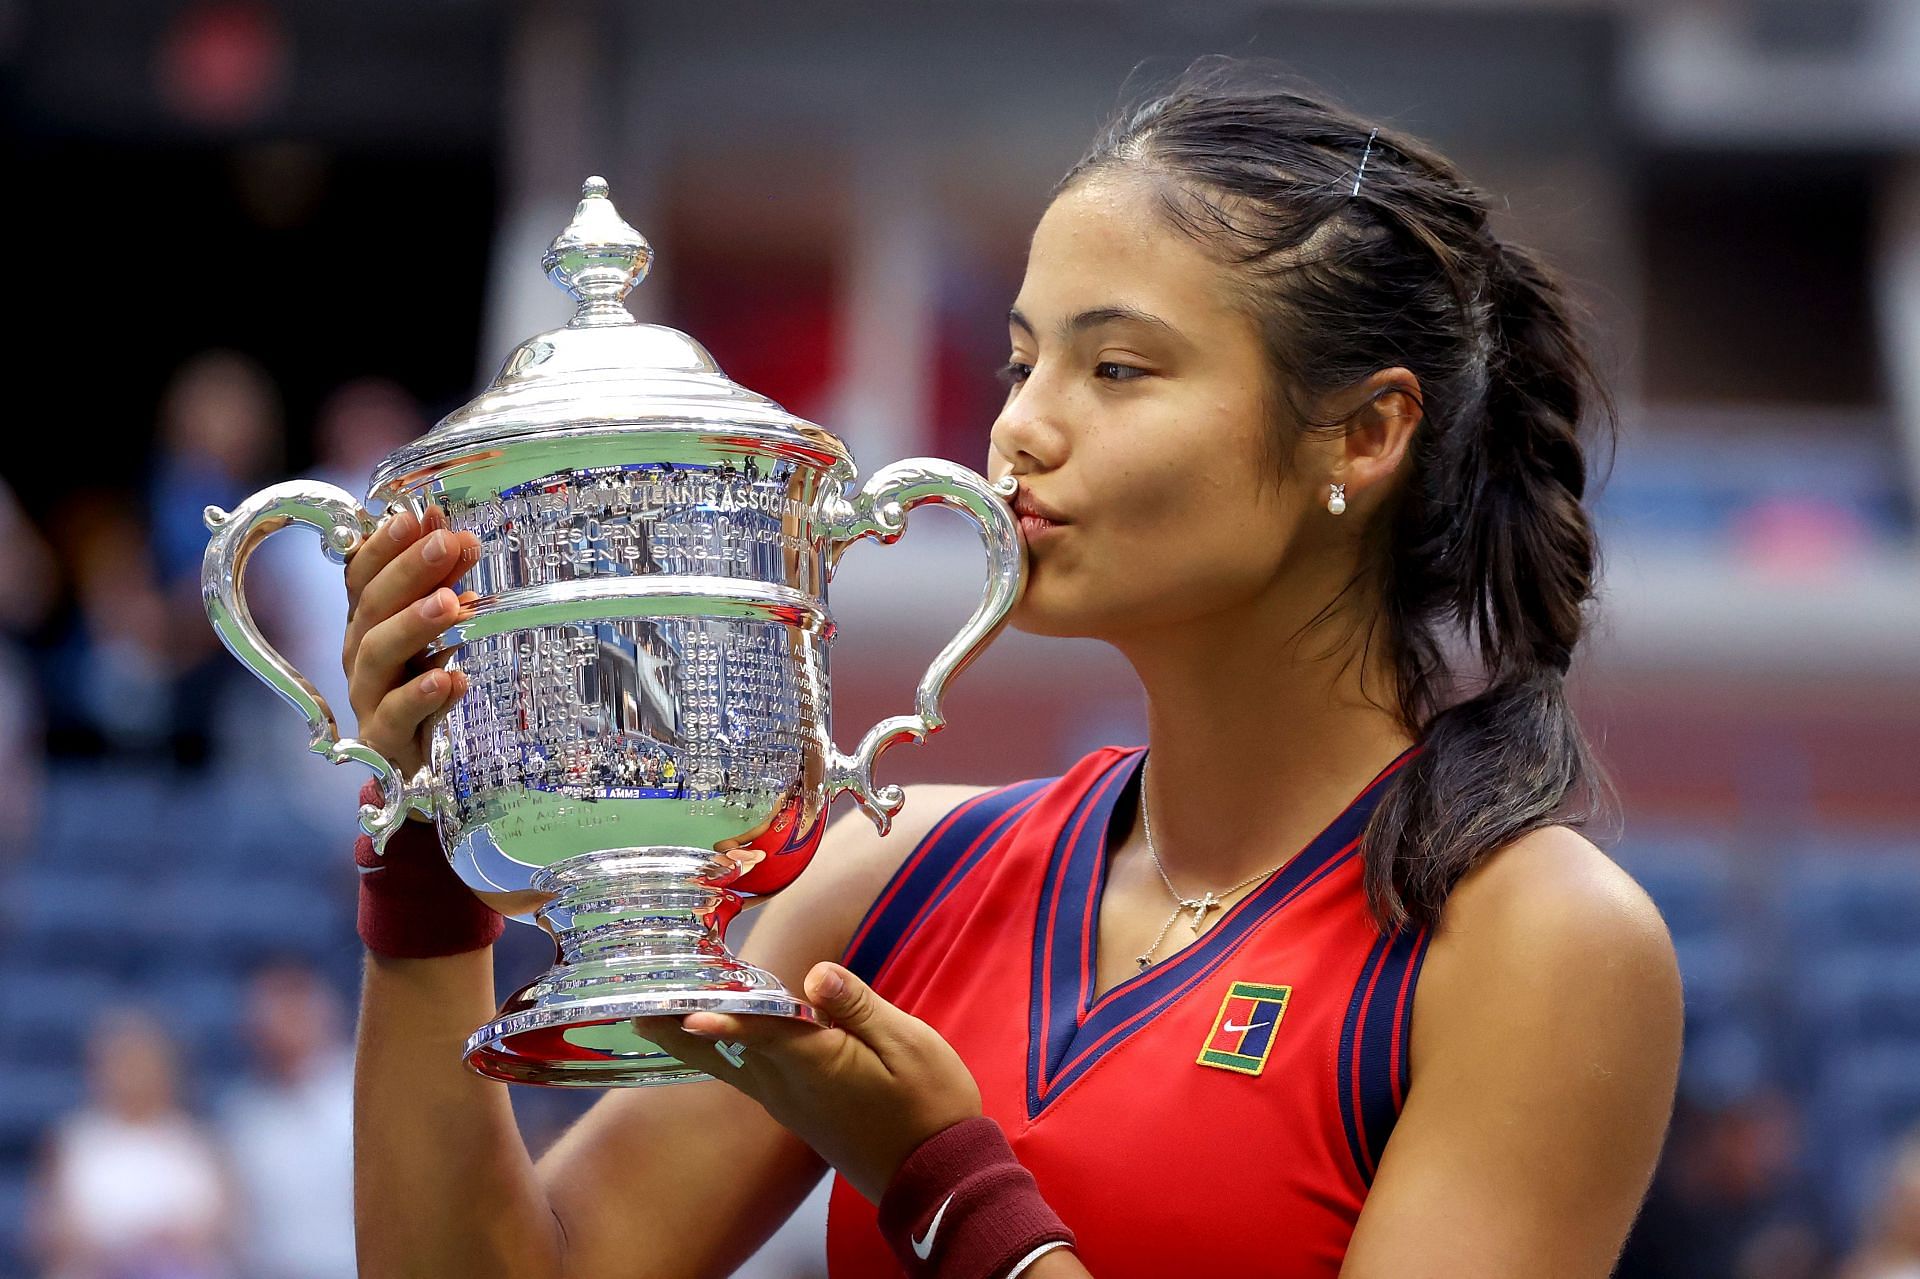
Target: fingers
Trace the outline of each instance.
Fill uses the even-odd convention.
[[[457,648],[449,648],[425,657],[416,654],[409,662],[408,669],[415,672],[431,669],[445,669],[458,655]],[[460,593],[458,597],[461,609],[457,616],[463,620],[469,615],[467,607],[480,597],[478,592],[469,590]],[[467,678],[464,674],[456,674],[461,683],[460,695],[464,696]]]
[[[713,1045],[719,1042],[738,1043],[766,1061],[790,1057],[819,1064],[841,1057],[856,1047],[860,1056],[870,1053],[884,1063],[909,1062],[915,1058],[917,1036],[933,1033],[926,1025],[876,995],[866,983],[839,964],[822,962],[809,971],[804,987],[808,999],[818,1008],[824,1025],[778,1016],[743,1016],[706,1012],[686,1014],[683,1018],[648,1018],[649,1024],[662,1023],[663,1032],[695,1053],[704,1053],[701,1069],[714,1060]]]
[[[465,612],[456,595],[448,588],[440,587],[363,633],[349,676],[349,697],[357,712],[380,703],[412,673],[408,664],[440,634],[461,619]]]
[[[409,511],[403,509],[380,521],[375,532],[364,541],[347,560],[345,576],[350,612],[354,609],[367,584],[396,556],[426,531],[419,520]],[[429,507],[425,515],[429,523],[444,524],[444,514],[436,507]]]
[[[703,1012],[687,1014],[680,1019],[680,1026],[688,1034],[709,1042],[718,1040],[733,1041],[779,1050],[798,1041],[817,1038],[825,1028],[821,1025],[786,1016],[742,1015]]]
[[[876,995],[868,985],[849,970],[837,963],[820,962],[810,970],[804,984],[805,995],[833,1024],[866,1043],[884,1058],[902,1043],[903,1034],[912,1018]]]
[[[398,511],[388,517],[347,561],[348,615],[351,619],[366,612],[370,590],[376,603],[389,594],[386,585],[401,579],[414,581],[418,597],[434,586],[450,586],[475,563],[471,554],[461,558],[461,551],[477,548],[481,541],[469,532],[454,532],[447,527],[447,517],[440,507],[427,507],[420,518],[409,511]],[[434,572],[421,560],[438,552],[437,547],[451,547],[452,555],[437,562],[441,572]],[[391,571],[410,562],[414,569],[395,579]],[[369,626],[393,610],[366,619]],[[434,534],[443,534],[439,543],[434,542]]]
[[[789,1017],[702,1013],[635,1018],[636,1031],[685,1063],[742,1086],[748,1083],[756,1065],[764,1066],[784,1057],[824,1058],[839,1050],[846,1038],[827,1028]]]
[[[807,997],[822,1015],[822,1025],[778,1016],[743,1016],[706,1012],[686,1014],[675,1029],[704,1040],[727,1039],[782,1052],[811,1042],[824,1044],[830,1049],[836,1046],[839,1038],[825,1032],[837,1029],[879,1051],[899,1049],[924,1024],[878,996],[866,983],[838,963],[821,962],[810,971],[803,986]]]
[[[477,560],[479,543],[474,534],[441,529],[429,532],[394,554],[384,567],[366,584],[350,614],[343,649],[343,661],[351,678],[364,637],[373,629],[443,589],[454,604],[459,603],[450,588]]]
[[[734,1079],[746,1066],[748,1055],[731,1049],[731,1056],[723,1055],[716,1045],[720,1042],[733,1042],[690,1033],[683,1028],[679,1016],[665,1015],[632,1019],[637,1032],[683,1063],[730,1082],[744,1083],[745,1079]]]
[[[391,759],[405,759],[410,755],[405,746],[416,741],[423,727],[450,708],[466,688],[463,675],[435,670],[405,682],[381,698],[371,715],[361,717],[358,732],[360,738]]]
[[[477,561],[478,540],[475,534],[439,529],[428,532],[397,552],[363,588],[350,613],[349,636],[364,635],[365,631],[441,586],[450,586]]]

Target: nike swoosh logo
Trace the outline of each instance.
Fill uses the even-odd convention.
[[[373,866],[362,866],[356,865],[355,869],[357,873],[363,876],[382,870],[384,866],[377,865]]]
[[[955,1196],[951,1193],[937,1211],[928,1228],[924,1238],[909,1238],[915,1257],[923,1261],[927,1260],[931,1253],[935,1236],[939,1228],[945,1212]]]
[[[1257,1022],[1244,1025],[1238,1025],[1229,1020],[1222,1027],[1229,1032],[1243,1032],[1265,1027],[1271,1023]]]

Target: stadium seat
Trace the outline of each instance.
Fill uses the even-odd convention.
[[[1810,855],[1793,867],[1781,888],[1782,911],[1798,950],[1805,954],[1831,954],[1920,944],[1920,848],[1913,848],[1906,857],[1875,854],[1866,850],[1850,856],[1829,852]]]

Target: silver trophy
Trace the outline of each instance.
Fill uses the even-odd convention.
[[[637,323],[623,299],[650,267],[652,248],[613,209],[604,180],[590,178],[570,224],[542,259],[548,276],[578,303],[569,323],[520,344],[486,391],[377,467],[365,504],[333,485],[299,480],[262,489],[230,513],[210,507],[202,592],[211,622],[233,655],[306,716],[314,753],[372,768],[385,802],[361,808],[361,824],[380,848],[411,812],[432,818],[453,869],[489,906],[552,935],[557,961],[468,1039],[464,1059],[482,1075],[518,1082],[592,1087],[660,1083],[704,1077],[635,1033],[631,1017],[703,1011],[814,1018],[773,975],[732,955],[723,934],[745,899],[780,891],[809,863],[834,797],[849,791],[883,833],[904,800],[899,786],[874,784],[874,763],[889,746],[939,730],[944,688],[999,631],[1025,584],[1024,550],[1005,488],[947,460],[916,458],[886,466],[859,485],[853,459],[835,436],[728,380],[697,341],[671,328]],[[318,529],[327,555],[342,563],[378,525],[373,510],[423,512],[431,502],[481,540],[481,557],[459,588],[480,593],[468,617],[434,644],[471,685],[433,732],[429,762],[410,778],[364,742],[342,738],[326,700],[258,631],[242,591],[247,558],[264,537],[292,523]],[[882,720],[847,754],[830,735],[828,584],[843,550],[862,537],[892,544],[913,508],[933,502],[962,511],[978,526],[990,564],[978,608],[919,681],[913,713]]]

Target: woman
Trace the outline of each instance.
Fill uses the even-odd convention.
[[[806,876],[765,910],[746,951],[824,1009],[830,1029],[701,1014],[646,1023],[652,1037],[723,1082],[608,1095],[535,1167],[515,1130],[505,1089],[459,1070],[456,1047],[492,1011],[487,922],[426,849],[408,886],[372,916],[360,1060],[360,1238],[366,1274],[724,1275],[792,1209],[827,1162],[838,1174],[828,1244],[835,1275],[1065,1276],[1242,1272],[1287,1276],[1604,1276],[1653,1170],[1678,1068],[1681,1002],[1671,947],[1655,910],[1619,869],[1558,819],[1594,779],[1563,690],[1594,572],[1578,431],[1591,377],[1559,291],[1533,259],[1490,234],[1484,198],[1419,143],[1228,70],[1202,69],[1117,125],[1063,181],[1037,229],[1010,322],[1009,393],[990,438],[990,474],[1017,476],[1032,577],[1014,623],[1034,632],[1103,638],[1131,660],[1149,699],[1150,751],[1099,750],[1055,781],[998,788],[919,787],[890,837],[843,818]],[[408,662],[463,606],[452,590],[475,547],[430,513],[426,530],[402,515],[350,562],[347,664],[365,736],[410,766],[464,681]]]
[[[164,1025],[148,1012],[130,1007],[109,1010],[93,1027],[88,1041],[88,1101],[55,1125],[40,1173],[39,1193],[30,1227],[42,1274],[51,1279],[227,1279],[232,1275],[234,1190],[215,1141],[181,1101],[179,1049]]]

